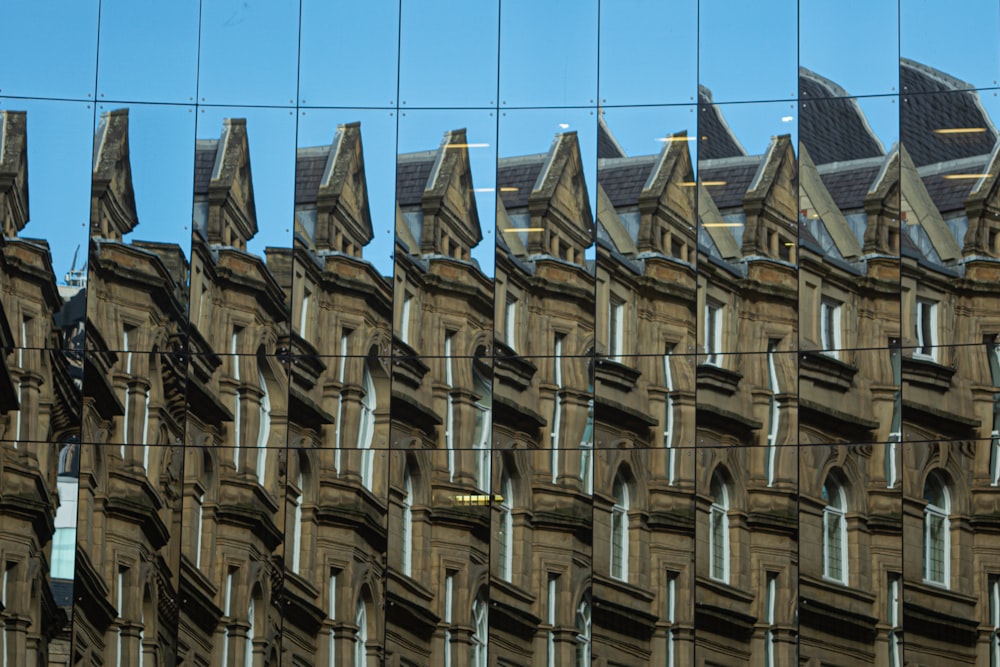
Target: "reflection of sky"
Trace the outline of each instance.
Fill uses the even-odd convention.
[[[188,255],[192,203],[195,121],[194,107],[163,105],[129,105],[129,145],[133,187],[139,225],[123,239],[128,242],[134,239],[178,244],[184,253]],[[100,114],[119,105],[99,105],[97,125],[100,121]]]
[[[176,0],[168,5],[127,0],[6,0],[1,54],[6,63],[19,63],[0,72],[0,95],[99,100],[108,108],[131,107],[131,155],[140,225],[134,237],[168,241],[189,222],[193,137],[190,117],[197,115],[197,137],[218,139],[224,117],[247,117],[260,233],[249,245],[252,252],[291,242],[296,131],[303,145],[329,144],[338,123],[361,120],[375,238],[364,253],[384,274],[389,272],[394,209],[395,121],[399,119],[399,152],[434,149],[447,129],[469,128],[469,142],[491,145],[470,150],[484,240],[473,254],[488,273],[492,271],[493,205],[496,158],[545,152],[559,131],[577,130],[595,212],[596,119],[593,108],[514,110],[513,106],[605,106],[609,127],[630,155],[653,154],[663,146],[655,138],[696,125],[687,106],[615,110],[614,105],[691,102],[698,74],[718,102],[762,99],[787,100],[796,93],[798,63],[832,80],[854,95],[891,95],[897,82],[897,55],[912,58],[980,87],[995,86],[1000,70],[1000,5],[994,0],[964,0],[947,6],[938,0],[764,0],[738,3],[727,0],[546,0],[425,1],[393,0],[330,3],[325,0]],[[28,110],[31,223],[24,233],[51,241],[58,280],[68,268],[75,246],[86,239],[94,110],[85,104],[3,99],[2,108]],[[722,111],[748,153],[762,153],[771,135],[795,131],[798,110],[778,101],[771,104],[726,104]],[[899,103],[885,97],[858,100],[887,151],[897,139]],[[189,102],[346,107],[335,110],[310,109],[296,118],[291,109],[207,108],[191,115],[184,107],[140,107],[128,101]],[[414,106],[492,106],[500,111],[422,111]],[[995,121],[1000,120],[993,91],[983,91],[981,99]],[[384,117],[405,99],[406,117]],[[383,110],[352,111],[356,107],[389,107]]]
[[[88,103],[27,100],[2,100],[2,108],[27,112],[27,138],[29,189],[29,222],[19,235],[49,241],[56,280],[62,284],[65,272],[69,270],[76,248],[80,249],[77,269],[82,268],[87,260],[88,249],[94,115],[93,105]]]

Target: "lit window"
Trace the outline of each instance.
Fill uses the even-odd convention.
[[[917,299],[915,306],[915,329],[916,349],[913,353],[917,356],[937,361],[937,303],[927,300]]]
[[[611,521],[611,576],[624,581],[628,581],[629,539],[629,501],[627,484],[620,474],[615,479],[613,487],[614,504],[612,508]]]
[[[829,299],[822,299],[820,310],[820,346],[822,351],[833,357],[839,357],[839,351],[842,347],[841,338],[841,319],[842,303]]]
[[[710,509],[709,544],[710,577],[728,584],[730,575],[729,556],[729,506],[728,491],[717,471],[713,476],[710,488],[710,494],[713,499]]]
[[[721,305],[713,302],[708,302],[705,306],[703,324],[704,347],[706,356],[705,363],[719,366],[722,362],[722,326],[723,314]]]
[[[926,582],[949,587],[950,561],[950,499],[948,490],[939,473],[935,472],[928,476],[924,488],[924,498],[927,502],[924,511],[924,536],[923,577]]]
[[[832,479],[828,477],[822,489],[822,497],[826,504],[823,511],[823,574],[825,578],[841,583],[847,583],[847,555],[846,502],[842,488]]]

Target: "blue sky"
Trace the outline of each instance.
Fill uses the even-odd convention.
[[[723,0],[602,0],[370,0],[366,2],[314,0],[172,0],[8,0],[5,4],[5,32],[0,57],[20,65],[0,72],[0,108],[28,110],[31,222],[24,235],[50,239],[58,278],[67,270],[76,246],[86,242],[92,134],[101,110],[130,107],[131,153],[140,223],[136,237],[188,244],[194,138],[218,138],[225,116],[247,117],[260,233],[249,249],[289,244],[293,205],[295,147],[329,143],[339,123],[361,121],[376,240],[364,252],[385,274],[391,271],[395,153],[437,148],[445,130],[467,127],[470,143],[488,145],[470,150],[485,241],[473,254],[491,273],[495,166],[498,157],[545,152],[557,131],[578,130],[592,196],[596,179],[596,105],[604,106],[606,119],[629,154],[657,153],[664,134],[686,128],[693,136],[697,117],[691,106],[700,76],[749,153],[761,152],[772,134],[796,131],[796,75],[798,63],[836,81],[852,95],[875,96],[860,103],[887,149],[898,135],[897,55],[928,63],[980,88],[994,87],[1000,74],[1000,5],[993,0],[968,0],[950,5],[932,0],[767,0],[740,3]],[[981,93],[990,113],[998,100],[990,89]]]

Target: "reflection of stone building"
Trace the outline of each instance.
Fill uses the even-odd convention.
[[[66,663],[68,652],[66,633],[72,597],[74,533],[75,516],[67,523],[66,510],[75,510],[77,451],[70,445],[80,437],[79,390],[73,379],[61,332],[55,321],[64,304],[56,285],[47,242],[26,237],[29,214],[26,113],[0,111],[0,135],[4,152],[0,156],[0,294],[0,337],[4,353],[0,366],[0,449],[2,453],[2,489],[0,493],[0,617],[2,622],[1,649],[4,664]]]
[[[372,219],[360,124],[333,127],[330,145],[298,148],[290,244],[256,256],[246,249],[260,227],[255,201],[269,184],[253,180],[251,128],[243,119],[226,119],[218,139],[199,139],[194,148],[191,247],[126,239],[142,237],[124,109],[102,115],[95,143],[82,399],[63,343],[69,308],[58,294],[45,243],[26,239],[27,177],[23,114],[4,112],[0,162],[1,290],[0,440],[4,440],[0,497],[0,612],[6,656],[26,654],[62,664],[324,665],[579,665],[986,664],[997,643],[1000,574],[995,521],[999,473],[1000,202],[995,129],[973,93],[940,72],[904,60],[900,143],[885,146],[873,135],[859,105],[829,80],[803,70],[799,137],[773,136],[762,155],[748,155],[705,88],[695,127],[666,136],[656,156],[629,156],[600,119],[597,156],[584,155],[577,133],[558,134],[545,154],[499,158],[495,231],[483,228],[464,130],[448,130],[437,149],[397,156],[395,219]],[[395,232],[394,276],[383,277],[362,250],[385,231]],[[494,235],[496,271],[488,276],[472,253]],[[71,657],[60,598],[75,583]],[[79,505],[79,524],[56,512]],[[583,176],[596,157],[597,183]]]

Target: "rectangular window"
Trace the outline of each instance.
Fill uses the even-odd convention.
[[[767,360],[768,378],[768,384],[771,394],[769,400],[769,422],[767,440],[766,463],[767,484],[770,487],[774,485],[776,473],[776,449],[780,423],[780,411],[777,397],[780,391],[776,365],[776,353],[779,343],[775,338],[768,342]]]
[[[625,305],[623,301],[615,296],[611,296],[609,300],[608,331],[608,353],[611,358],[619,362],[624,352],[624,317]]]
[[[776,583],[778,573],[774,572],[766,572],[766,579],[765,604],[765,621],[768,626],[765,634],[764,661],[765,667],[774,667],[775,663],[775,650],[774,650],[776,623],[776,617],[775,613],[777,588]]]
[[[453,363],[452,356],[454,332],[445,332],[444,349],[445,379],[448,389],[446,412],[445,437],[447,454],[447,462],[450,481],[454,481],[455,465],[454,438],[455,421],[454,398],[452,393],[453,379]]]
[[[399,330],[402,342],[409,344],[410,332],[410,324],[413,294],[409,292],[405,292],[401,312],[401,318]]]
[[[675,481],[675,451],[673,447],[674,433],[674,404],[673,397],[674,385],[672,377],[671,356],[673,349],[671,345],[663,359],[664,387],[665,391],[664,398],[664,411],[663,446],[667,450],[666,471],[668,484],[673,485]]]
[[[546,617],[546,623],[550,626],[547,632],[546,645],[546,667],[555,667],[555,635],[556,619],[557,597],[557,584],[558,574],[549,572],[547,582]]]
[[[1000,576],[996,575],[991,575],[988,580],[989,592],[988,590],[989,602],[989,625],[991,629],[990,642],[990,667],[1000,667]]]
[[[331,569],[328,580],[327,592],[328,596],[328,618],[332,620],[337,618],[336,613],[337,578],[338,572],[336,569]]]
[[[302,337],[306,337],[310,303],[312,298],[312,292],[308,287],[304,287],[300,313],[299,329],[299,333]]]
[[[668,572],[666,580],[665,619],[670,625],[666,631],[666,663],[667,667],[674,667],[676,663],[675,630],[675,626],[677,622],[676,611],[677,601],[676,588],[678,573],[674,572]]]
[[[703,322],[704,347],[706,356],[705,363],[720,366],[722,362],[722,323],[723,315],[721,303],[707,302],[705,308]]]
[[[822,299],[820,309],[820,345],[822,352],[839,359],[839,351],[842,347],[841,336],[841,319],[842,303],[831,299]]]
[[[553,394],[553,413],[551,424],[550,441],[551,445],[550,464],[553,483],[557,483],[559,472],[559,459],[561,443],[560,441],[562,425],[562,397],[561,393],[562,385],[562,369],[563,363],[562,359],[564,335],[556,334],[554,341],[553,373],[556,389]]]
[[[445,577],[444,604],[444,610],[443,619],[445,623],[450,625],[453,621],[452,616],[453,616],[454,572],[448,571]],[[446,628],[444,635],[444,667],[451,667],[452,663],[452,637],[450,628]]]
[[[916,348],[913,355],[937,361],[937,303],[929,300],[917,299],[915,306],[915,330]]]
[[[505,343],[513,350],[517,349],[516,339],[517,313],[517,299],[508,292],[506,297],[505,308],[505,327],[504,331],[505,335]]]
[[[885,471],[887,488],[894,488],[898,480],[898,472],[896,459],[897,453],[897,443],[902,441],[901,422],[901,352],[897,338],[889,341],[891,367],[892,367],[894,391],[893,409],[888,442],[885,448]]]
[[[903,662],[901,634],[900,589],[901,585],[899,573],[889,573],[887,579],[886,617],[887,623],[890,627],[888,638],[889,662],[890,667],[902,667]]]

